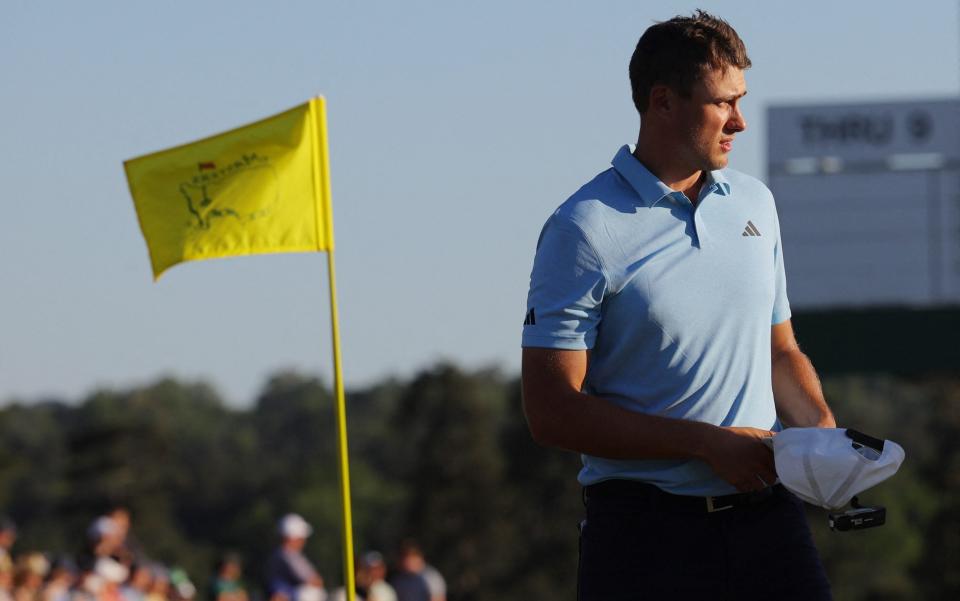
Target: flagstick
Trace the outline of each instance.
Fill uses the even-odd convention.
[[[347,601],[354,601],[355,597],[354,553],[353,548],[349,468],[346,421],[346,413],[341,362],[337,304],[336,297],[334,250],[330,249],[327,253],[330,299],[331,328],[334,366],[334,382],[338,439],[339,473],[342,507],[344,578]]]
[[[309,101],[311,115],[310,124],[312,136],[317,146],[313,156],[314,179],[314,198],[322,200],[317,208],[317,240],[323,240],[327,257],[330,300],[331,333],[334,365],[334,382],[337,428],[340,489],[341,493],[344,583],[347,601],[355,601],[355,580],[349,469],[345,404],[340,349],[339,325],[337,304],[332,215],[330,208],[331,193],[330,189],[325,100],[320,96]]]

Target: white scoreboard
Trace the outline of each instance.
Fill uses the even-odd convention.
[[[791,306],[801,310],[865,307],[922,307],[960,305],[960,99],[841,105],[780,106],[768,108],[768,183],[776,198],[780,219]]]

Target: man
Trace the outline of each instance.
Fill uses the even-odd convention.
[[[543,227],[533,267],[523,337],[523,404],[532,435],[539,443],[581,452],[586,518],[581,526],[579,599],[801,599],[808,601],[831,598],[799,501],[778,485],[771,450],[764,441],[783,426],[835,426],[812,365],[798,347],[791,327],[777,217],[771,193],[760,181],[726,168],[735,135],[747,129],[740,102],[747,91],[743,72],[751,65],[742,41],[727,22],[701,11],[651,26],[640,39],[629,67],[634,102],[642,118],[636,148],[622,147],[613,160],[613,168],[601,173],[560,206]]]
[[[382,554],[376,551],[367,551],[355,560],[355,600],[360,601],[398,601],[397,595],[392,586],[385,581],[386,569]],[[333,592],[331,601],[345,601],[347,597],[345,587],[340,587]]]
[[[359,563],[364,572],[364,585],[367,592],[366,597],[367,601],[397,601],[397,596],[392,586],[386,582],[387,569],[382,554],[377,551],[368,551],[361,556]]]
[[[123,504],[112,504],[106,515],[117,528],[118,543],[112,555],[129,567],[137,563],[142,563],[145,558],[142,547],[131,530],[132,519],[129,507]]]
[[[0,573],[12,573],[13,567],[13,562],[11,554],[11,550],[17,538],[17,528],[15,522],[6,516],[0,516]]]
[[[418,542],[410,537],[401,541],[399,554],[401,567],[407,572],[419,574],[426,583],[430,596],[430,601],[446,601],[446,582],[440,571],[428,563]]]
[[[312,526],[301,516],[293,512],[284,516],[279,523],[278,530],[281,537],[281,543],[271,556],[267,568],[267,587],[271,599],[284,599],[288,601],[324,601],[326,594],[321,576],[303,552],[307,539],[313,532]]]
[[[432,601],[432,596],[428,582],[423,573],[425,562],[417,544],[409,540],[403,540],[400,546],[398,555],[397,568],[390,576],[389,581],[395,592],[398,601]]]
[[[90,552],[95,557],[112,557],[121,555],[122,549],[126,534],[121,524],[108,515],[101,515],[88,527],[87,532]]]
[[[149,564],[142,562],[130,566],[129,577],[121,587],[120,593],[125,601],[146,601],[147,595],[152,587],[154,578],[152,568]],[[245,600],[227,600],[230,601],[247,601]],[[221,601],[221,600],[214,597],[215,601]]]
[[[249,596],[243,583],[243,562],[241,556],[235,553],[225,553],[217,562],[214,576],[211,580],[209,598],[213,601],[249,601]]]

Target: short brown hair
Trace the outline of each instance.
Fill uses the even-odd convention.
[[[644,113],[648,107],[650,93],[654,85],[665,84],[685,97],[689,97],[694,83],[709,69],[723,70],[729,67],[748,69],[752,63],[747,55],[745,45],[734,29],[725,21],[698,9],[691,17],[678,16],[664,22],[659,22],[647,29],[641,37],[632,56],[629,67],[633,101],[639,113]]]

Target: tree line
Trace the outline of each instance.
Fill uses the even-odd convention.
[[[304,515],[316,528],[306,550],[331,584],[341,581],[339,500],[333,403],[327,383],[306,374],[278,373],[269,379],[251,407],[228,407],[209,384],[167,378],[143,387],[97,391],[81,399],[8,402],[0,411],[0,510],[19,524],[17,549],[77,554],[89,523],[110,504],[123,503],[132,510],[135,535],[149,553],[164,562],[184,567],[201,586],[215,561],[227,549],[244,557],[247,583],[255,589],[266,558],[276,541],[276,519],[290,511]],[[355,545],[357,550],[380,549],[389,557],[400,541],[413,536],[447,580],[450,600],[572,599],[577,567],[577,528],[582,511],[576,454],[540,448],[531,441],[522,415],[519,380],[494,369],[468,370],[440,363],[404,380],[389,379],[347,393]],[[960,597],[960,377],[949,375],[907,378],[879,374],[826,377],[823,386],[840,424],[900,442],[908,456],[896,477],[862,495],[864,503],[886,505],[888,525],[871,530],[836,534],[826,528],[826,511],[810,508],[810,519],[838,600],[854,601]]]

